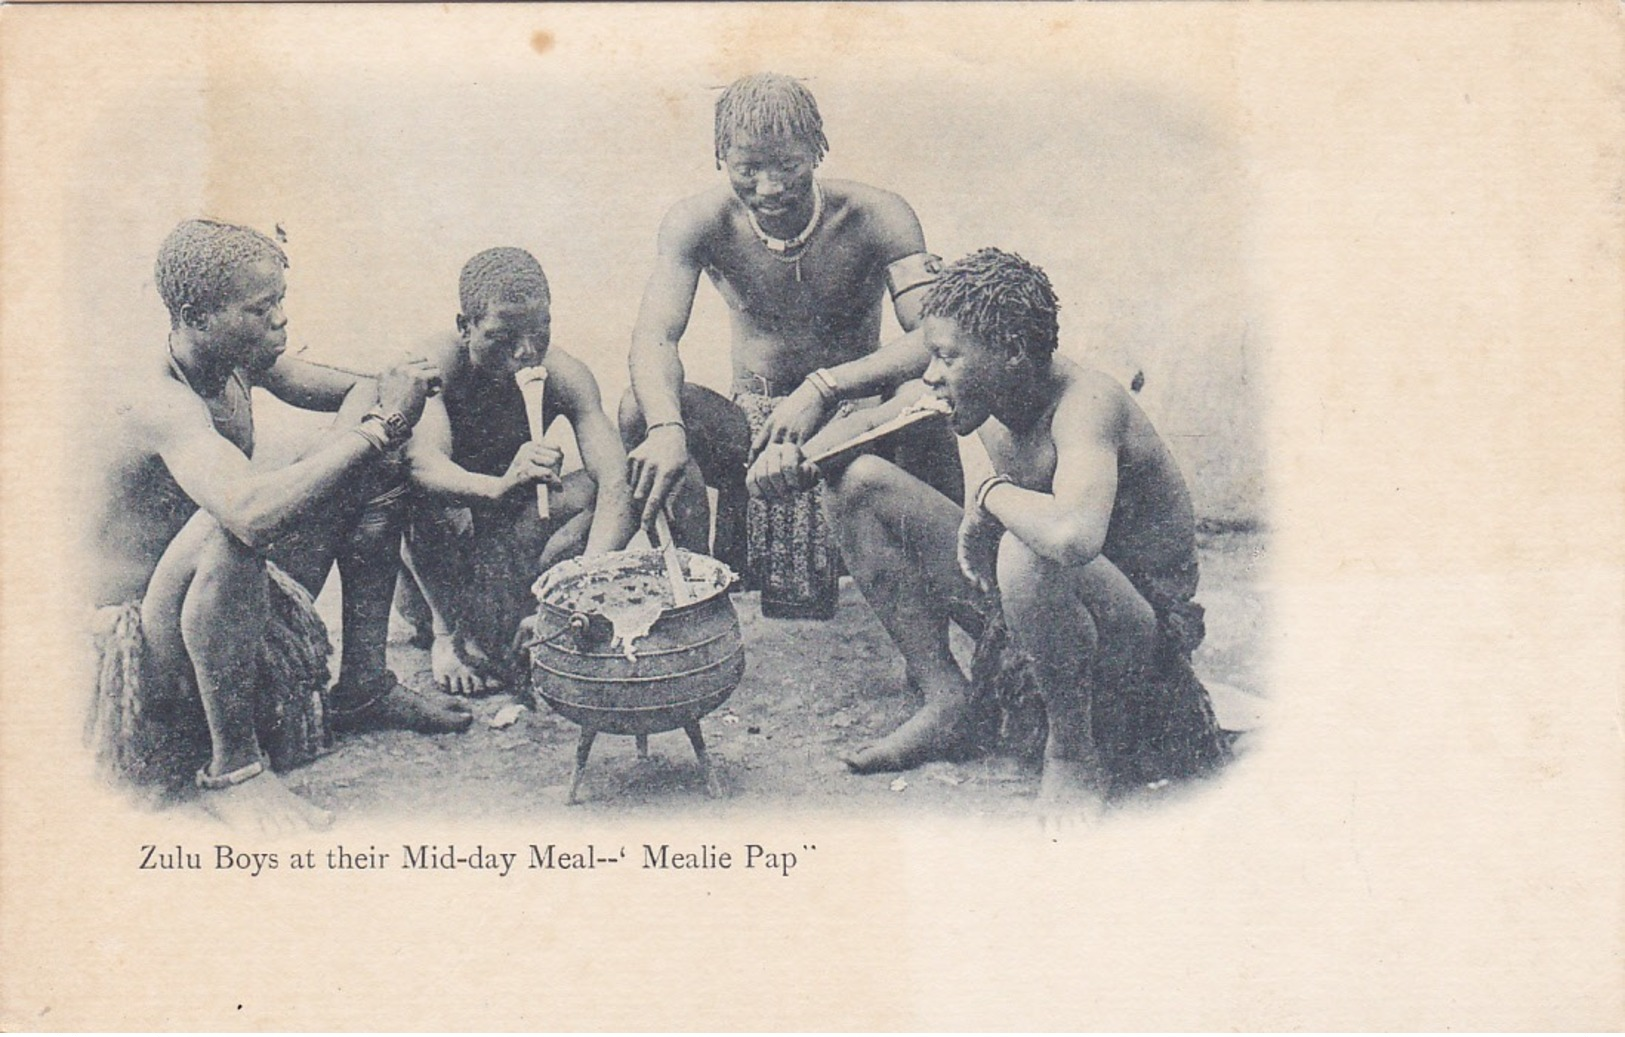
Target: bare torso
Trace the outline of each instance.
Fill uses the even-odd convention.
[[[1167,447],[1137,403],[1120,385],[1106,376],[1057,357],[1053,369],[1061,387],[1036,423],[1018,433],[991,417],[978,433],[996,466],[1020,486],[1041,492],[1052,492],[1058,457],[1052,428],[1057,411],[1066,407],[1098,412],[1112,432],[1117,458],[1117,485],[1102,555],[1137,583],[1154,578],[1164,591],[1186,597],[1195,592],[1197,576],[1194,513],[1187,485]]]
[[[531,440],[526,404],[513,376],[506,370],[482,371],[473,365],[458,335],[449,335],[437,341],[429,354],[437,361],[443,378],[442,398],[452,435],[450,459],[466,470],[484,475],[502,475],[520,446]],[[589,382],[596,399],[596,383],[579,359],[555,346],[548,351],[542,365],[549,371],[544,391],[544,415],[548,423],[561,416],[577,427]]]
[[[873,352],[879,345],[886,265],[902,254],[889,238],[876,209],[901,199],[865,185],[839,180],[822,180],[825,207],[819,226],[797,259],[790,260],[764,246],[750,226],[744,207],[728,188],[719,188],[700,199],[708,217],[699,245],[698,259],[730,308],[733,368],[736,374],[757,374],[777,384],[795,384],[816,368],[832,366]]]
[[[503,372],[492,374],[477,370],[469,361],[466,350],[453,334],[439,342],[431,355],[439,361],[443,379],[443,399],[452,434],[451,457],[456,464],[472,472],[487,475],[500,475],[505,471],[518,448],[530,439],[524,400],[514,379]]]
[[[91,530],[93,555],[92,590],[95,605],[122,603],[141,596],[166,547],[199,507],[178,485],[146,435],[160,395],[192,392],[176,374],[167,355],[151,363],[114,408],[114,425],[102,439],[104,451],[97,468],[101,483],[96,487],[98,514]],[[235,369],[218,395],[201,399],[216,430],[247,456],[252,456],[254,432],[249,379],[243,369]]]

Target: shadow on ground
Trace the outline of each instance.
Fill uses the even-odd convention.
[[[843,580],[838,616],[829,622],[763,619],[754,592],[734,596],[747,644],[747,672],[732,698],[701,723],[726,795],[706,800],[692,751],[681,730],[650,737],[650,759],[639,761],[632,737],[599,736],[577,807],[564,803],[579,729],[547,708],[512,710],[513,698],[504,694],[474,701],[477,721],[467,733],[439,736],[381,733],[347,737],[322,759],[287,776],[293,788],[344,816],[376,814],[512,821],[551,815],[586,819],[646,813],[721,816],[745,810],[794,808],[872,813],[931,810],[1004,815],[1026,811],[1037,788],[1037,771],[1012,758],[993,756],[962,763],[936,763],[899,775],[853,776],[840,761],[840,755],[892,730],[917,708],[918,700],[905,684],[901,659],[850,580]],[[1263,536],[1226,531],[1202,536],[1202,602],[1208,610],[1208,638],[1196,656],[1197,671],[1213,689],[1221,721],[1233,728],[1256,726],[1261,710],[1264,605],[1262,594]],[[390,666],[410,686],[429,686],[428,653],[405,643],[398,628],[389,650]],[[336,596],[331,585],[318,604],[331,629],[337,630]],[[955,630],[955,651],[967,660],[970,643]]]

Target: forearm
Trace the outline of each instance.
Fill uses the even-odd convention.
[[[681,389],[684,378],[684,370],[675,341],[665,337],[639,335],[634,337],[629,363],[631,383],[647,428],[660,424],[681,421]]]
[[[989,515],[1036,554],[1050,561],[1075,566],[1086,565],[1099,555],[1104,543],[1104,528],[1097,529],[1095,523],[1081,521],[1075,510],[1065,507],[1053,495],[1023,488],[1009,482],[999,482],[983,493],[981,505]],[[966,508],[979,506],[974,499],[967,499]]]
[[[378,383],[373,377],[361,376],[344,394],[342,399],[334,409],[358,408],[362,410],[370,409],[378,404]]]
[[[273,471],[258,473],[246,480],[224,502],[215,516],[228,531],[251,547],[262,548],[288,531],[289,527],[314,507],[318,507],[349,481],[368,463],[376,462],[381,456],[374,444],[359,435],[347,434],[338,436],[323,448],[293,464]]]
[[[487,502],[499,499],[506,491],[506,485],[500,477],[471,472],[444,455],[431,451],[411,457],[411,476],[413,484],[427,494],[446,501],[464,504]]]
[[[589,555],[621,550],[637,531],[637,520],[630,489],[618,473],[608,478],[600,478],[597,483],[593,517],[584,550]]]
[[[901,336],[869,355],[825,369],[826,374],[834,382],[839,399],[856,399],[892,391],[903,383],[922,376],[928,366],[930,357],[921,332],[914,331]]]

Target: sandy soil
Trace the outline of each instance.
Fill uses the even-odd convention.
[[[735,694],[701,724],[726,795],[717,801],[705,798],[691,748],[681,730],[650,737],[650,759],[638,760],[632,737],[599,736],[577,806],[564,804],[579,728],[546,708],[521,710],[507,726],[492,726],[515,699],[503,694],[474,701],[477,721],[467,733],[439,736],[387,733],[347,737],[317,762],[287,776],[293,788],[343,815],[387,814],[515,821],[570,811],[581,817],[680,812],[689,816],[721,816],[760,805],[883,812],[928,809],[1005,815],[1026,810],[1036,789],[1037,771],[1012,758],[993,756],[964,763],[935,763],[901,775],[852,776],[837,755],[892,730],[919,704],[904,683],[901,659],[849,578],[843,581],[840,609],[832,622],[763,619],[754,592],[734,595],[747,646],[747,671]],[[1263,536],[1246,533],[1216,533],[1202,537],[1203,584],[1199,599],[1208,609],[1208,638],[1196,656],[1197,671],[1213,688],[1221,722],[1232,728],[1254,727],[1263,704]],[[398,625],[390,649],[390,665],[409,685],[428,686],[428,653],[408,645]],[[336,631],[336,597],[329,588],[318,604]],[[969,642],[956,633],[956,651],[969,652]]]

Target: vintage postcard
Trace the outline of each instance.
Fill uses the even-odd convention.
[[[1622,26],[1617,3],[1467,5],[632,4],[620,5],[19,5],[0,10],[0,551],[0,1025],[9,1030],[144,1029],[1615,1029],[1625,1022],[1625,761]]]

